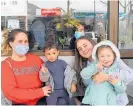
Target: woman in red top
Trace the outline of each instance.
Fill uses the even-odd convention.
[[[7,42],[10,46],[12,49],[12,53],[11,57],[6,58],[1,64],[2,66],[1,70],[2,82],[2,91],[4,95],[8,100],[12,101],[12,104],[22,104],[31,105],[40,104],[39,101],[39,99],[43,98],[45,96],[49,96],[49,93],[51,93],[51,88],[47,86],[41,87],[42,85],[41,81],[39,79],[39,71],[41,67],[42,61],[38,56],[31,54],[27,54],[27,53],[29,49],[28,37],[26,32],[20,29],[14,29],[16,30],[12,30],[8,37]],[[44,106],[45,104],[45,99],[44,101]]]

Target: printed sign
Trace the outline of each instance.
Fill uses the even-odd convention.
[[[15,19],[12,19],[8,20],[8,26],[7,27],[10,32],[12,29],[20,28],[19,20]]]
[[[27,16],[27,0],[1,0],[1,16]]]
[[[52,9],[41,9],[41,15],[44,16],[61,16],[61,10],[58,8],[54,8]]]

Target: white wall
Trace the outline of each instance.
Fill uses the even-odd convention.
[[[74,64],[74,56],[59,56],[59,59],[61,59],[65,61],[70,65],[73,66]],[[6,58],[8,57],[6,56],[2,57],[1,56],[1,61],[5,59]],[[44,56],[40,56],[41,59],[42,57],[42,60],[46,61],[44,60],[46,60]]]
[[[61,59],[65,61],[67,62],[65,63],[67,63],[71,66],[75,65],[74,64],[74,56],[59,56],[59,59]],[[42,59],[43,60],[45,61],[46,60],[44,56],[40,56]]]

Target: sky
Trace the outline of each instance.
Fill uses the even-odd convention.
[[[38,1],[32,0],[28,0],[28,2],[33,4],[41,8],[53,8],[60,7],[65,10],[67,9],[67,0],[36,0]],[[92,11],[93,13],[94,9],[94,0],[70,0],[70,8],[71,8],[77,11]],[[107,10],[107,6],[104,4],[99,1],[101,0],[95,0],[95,7],[96,11],[101,11],[106,12]]]
[[[67,10],[67,0],[28,0],[28,2],[33,4],[41,8],[53,8],[60,7],[65,10]],[[70,0],[70,8],[71,8],[77,11],[92,11],[93,13],[94,9],[94,0]],[[107,12],[107,5],[103,4],[105,3],[103,3],[99,1],[107,2],[107,0],[95,0],[95,10],[98,11]],[[123,10],[123,9],[119,4],[119,11],[122,12]],[[120,0],[120,1],[123,5],[124,1],[124,0]],[[125,0],[128,1],[130,0]]]

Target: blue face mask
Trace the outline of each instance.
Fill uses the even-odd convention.
[[[86,35],[83,33],[85,32],[78,32],[76,31],[74,35],[77,40],[79,37]]]
[[[14,46],[14,49],[17,54],[22,56],[26,54],[29,50],[29,45],[18,44]]]

